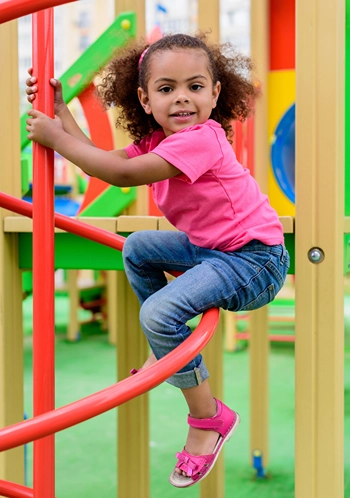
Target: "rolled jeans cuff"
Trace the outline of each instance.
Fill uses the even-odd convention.
[[[201,361],[199,365],[192,370],[185,372],[177,373],[172,376],[165,381],[170,384],[180,389],[195,387],[201,384],[205,380],[209,377],[209,373],[203,361]]]

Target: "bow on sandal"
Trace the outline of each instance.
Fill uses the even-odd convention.
[[[213,417],[204,419],[198,419],[188,416],[188,424],[192,427],[204,430],[215,431],[219,433],[219,437],[212,454],[208,455],[197,456],[189,454],[185,449],[180,453],[176,453],[177,463],[169,478],[169,482],[174,486],[179,488],[188,487],[197,483],[209,474],[213,467],[225,442],[230,439],[237,427],[240,421],[239,415],[220,401],[216,399],[217,407],[217,413]],[[176,469],[180,469],[181,475]],[[186,476],[182,474],[184,472]]]

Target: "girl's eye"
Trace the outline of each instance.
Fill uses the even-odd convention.
[[[204,87],[200,84],[194,84],[191,86],[191,90],[196,91],[200,90],[200,89]]]
[[[170,93],[172,91],[171,87],[168,86],[160,88],[160,90],[159,91],[163,93]]]

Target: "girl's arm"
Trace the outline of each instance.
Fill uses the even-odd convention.
[[[27,113],[32,118],[27,120],[28,138],[53,149],[79,167],[90,176],[94,176],[112,185],[123,187],[149,184],[170,178],[180,174],[180,170],[155,154],[150,153],[128,159],[125,151],[118,151],[108,152],[82,141],[66,132],[59,116],[52,119],[37,110],[31,110]]]
[[[76,122],[63,98],[62,85],[60,81],[53,78],[49,82],[54,88],[54,114],[60,117],[62,121],[64,130],[71,135],[87,144],[94,145],[92,141],[85,135]],[[27,100],[31,103],[35,100],[38,89],[36,77],[32,75],[32,67],[28,71],[30,77],[26,80],[27,90],[26,88]]]

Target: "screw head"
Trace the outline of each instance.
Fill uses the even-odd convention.
[[[312,247],[308,252],[308,258],[311,263],[315,264],[319,264],[324,260],[325,256],[323,250],[317,247]]]

